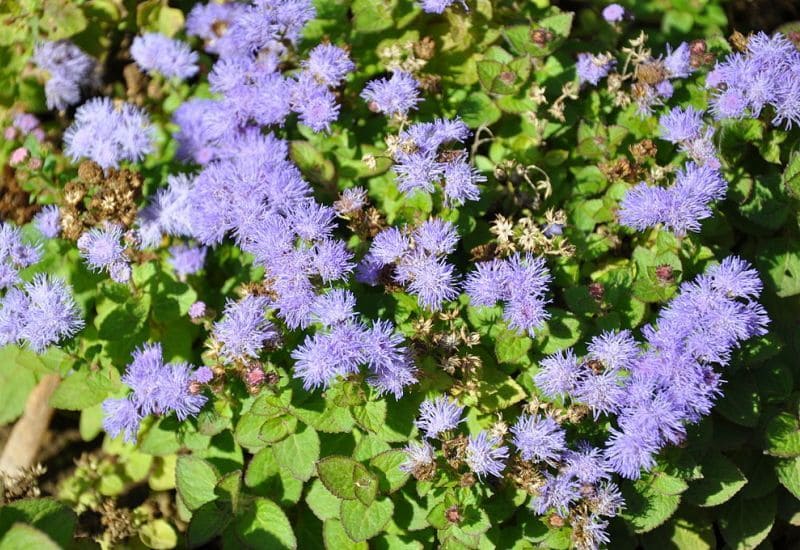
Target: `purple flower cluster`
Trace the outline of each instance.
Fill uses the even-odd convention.
[[[368,104],[371,110],[390,116],[404,117],[412,109],[416,109],[417,104],[421,101],[419,94],[418,83],[414,77],[404,71],[395,71],[390,78],[383,78],[370,81],[362,91],[361,96]]]
[[[444,396],[440,396],[432,400],[428,399],[421,404],[419,418],[415,423],[418,428],[423,432],[426,438],[436,438],[442,433],[456,428],[458,424],[464,421],[462,417],[463,413],[463,408],[453,401]]]
[[[210,381],[211,371],[205,367],[196,370],[186,362],[164,364],[161,344],[146,344],[134,351],[132,360],[121,379],[132,391],[127,397],[106,399],[102,404],[105,415],[103,422],[104,428],[113,438],[122,434],[126,442],[135,442],[141,421],[146,416],[151,414],[164,415],[175,412],[179,419],[183,420],[200,412],[207,399],[200,391],[200,386]]]
[[[267,309],[271,302],[268,298],[261,296],[248,295],[239,301],[229,301],[226,305],[222,319],[214,324],[213,331],[214,338],[221,344],[221,356],[230,362],[246,360],[248,358],[256,358],[266,344],[277,341],[278,334],[273,324],[266,317]]]
[[[659,118],[661,139],[680,145],[680,151],[685,153],[698,164],[707,165],[714,169],[719,169],[721,165],[717,155],[716,148],[712,140],[714,136],[714,129],[709,125],[705,125],[703,121],[703,113],[690,106],[686,108],[676,107]]]
[[[93,98],[77,109],[74,121],[64,134],[65,152],[74,162],[85,157],[94,161],[103,168],[117,168],[122,160],[139,161],[152,150],[154,134],[148,116],[139,108],[127,103],[117,106],[108,98]]]
[[[186,43],[168,37],[159,33],[147,33],[140,36],[135,37],[130,48],[131,55],[138,66],[149,74],[158,73],[168,78],[177,78],[183,80],[190,78],[198,72],[198,54],[192,51]]]
[[[85,232],[78,238],[77,247],[90,269],[96,272],[107,271],[114,282],[123,283],[129,282],[131,275],[130,261],[125,253],[125,246],[122,242],[123,236],[123,228],[116,224],[107,224],[101,227],[95,227]]]
[[[338,117],[339,105],[331,88],[338,87],[354,66],[347,53],[337,46],[326,44],[317,46],[301,64],[301,69],[289,77],[281,73],[282,61],[288,53],[287,48],[296,42],[304,26],[316,14],[310,0],[256,0],[251,5],[198,6],[190,13],[186,31],[204,39],[208,50],[220,55],[209,76],[210,89],[220,95],[220,99],[194,99],[181,106],[174,114],[173,121],[180,127],[175,137],[179,144],[179,157],[202,164],[236,155],[242,149],[238,142],[246,135],[255,136],[259,127],[282,125],[291,112],[297,112],[300,121],[316,132],[327,130]]]
[[[205,246],[188,246],[184,244],[173,245],[169,250],[170,254],[169,261],[181,281],[185,281],[187,276],[199,272],[204,266],[207,250]]]
[[[727,183],[718,170],[709,163],[699,165],[690,162],[677,172],[674,184],[667,188],[651,186],[644,182],[640,183],[628,191],[621,203],[618,215],[621,224],[641,231],[660,223],[667,229],[678,235],[685,235],[688,231],[695,232],[700,231],[700,221],[712,215],[710,204],[714,201],[724,198],[727,190]]]
[[[616,419],[603,454],[606,470],[634,480],[655,464],[655,455],[663,446],[683,442],[686,424],[696,422],[709,413],[720,391],[721,379],[713,367],[727,365],[733,349],[748,338],[764,334],[768,319],[764,310],[756,301],[762,288],[756,272],[740,258],[729,257],[694,280],[683,284],[678,295],[661,312],[655,324],[643,330],[647,346],[639,347],[627,332],[607,333],[592,339],[587,357],[579,360],[569,349],[544,359],[534,380],[543,393],[552,398],[566,398],[588,405],[596,415],[614,415]]]
[[[464,0],[418,0],[418,3],[423,10],[428,13],[441,14],[449,7],[457,2],[459,2],[468,12],[468,7]]]
[[[549,301],[546,294],[551,277],[542,257],[534,257],[527,253],[523,255],[517,253],[506,259],[496,259],[476,264],[476,269],[468,275],[465,285],[465,289],[473,305],[478,306],[493,306],[499,301],[505,302],[504,316],[509,328],[532,335],[541,327],[549,317],[549,313],[544,308]]]
[[[432,219],[413,229],[406,227],[402,229],[391,227],[383,231],[376,236],[367,254],[362,260],[357,273],[357,280],[374,285],[378,283],[378,276],[383,269],[391,270],[393,280],[397,283],[405,286],[409,293],[415,295],[422,306],[430,310],[437,311],[441,309],[444,303],[458,296],[459,290],[454,266],[446,261],[445,257],[454,252],[459,239],[456,227],[449,222],[439,219]]]
[[[52,42],[44,42],[37,44],[33,54],[32,61],[40,68],[48,72],[50,76],[45,84],[45,93],[48,109],[54,109],[63,110],[80,102],[82,92],[95,88],[98,84],[98,79],[95,73],[97,65],[96,60],[85,53],[71,42],[64,40]]]
[[[606,77],[616,65],[616,60],[608,54],[601,54],[595,55],[587,53],[579,53],[577,59],[576,70],[580,84],[587,83],[596,86],[602,78]]]
[[[19,270],[26,268],[38,262],[41,258],[40,246],[27,244],[23,242],[21,230],[10,223],[0,221],[0,291],[20,283]]]
[[[80,312],[69,287],[63,280],[44,274],[37,274],[32,281],[23,283],[18,271],[37,263],[41,258],[41,251],[38,245],[28,245],[23,242],[21,231],[11,224],[0,222],[0,291],[5,291],[5,295],[0,298],[0,347],[13,343],[21,345],[27,343],[36,353],[41,353],[48,346],[77,333],[84,325]]]
[[[61,231],[60,220],[60,211],[57,205],[47,205],[39,212],[34,216],[33,223],[43,236],[47,238],[57,238]]]
[[[332,316],[329,311],[317,312],[317,317],[339,318],[339,321],[306,337],[304,343],[292,352],[295,376],[303,381],[304,388],[328,387],[336,378],[356,374],[364,364],[370,373],[366,380],[382,394],[391,393],[396,399],[402,397],[405,387],[416,382],[416,371],[408,350],[403,343],[403,338],[389,321],[375,321],[371,326],[353,319],[353,315],[347,311],[347,303],[355,300],[347,298],[344,309],[337,299],[330,302],[338,314]]]
[[[624,8],[618,4],[612,3],[605,7],[602,11],[602,15],[605,20],[610,23],[615,23],[623,20],[626,14],[626,12]]]
[[[800,122],[800,53],[792,42],[779,33],[771,37],[762,32],[749,36],[746,52],[730,54],[707,75],[706,84],[714,93],[711,103],[711,112],[717,120],[732,118],[758,117],[766,106],[771,106],[774,111],[773,125],[789,129]]]
[[[459,119],[451,120],[438,119],[433,122],[414,123],[398,135],[399,145],[393,153],[395,164],[393,168],[399,190],[405,194],[420,190],[429,194],[435,191],[435,184],[439,183],[442,189],[445,205],[453,207],[462,205],[467,201],[479,200],[480,194],[479,184],[484,183],[487,178],[470,165],[466,151],[450,148],[456,143],[463,143],[469,135],[468,127]]]

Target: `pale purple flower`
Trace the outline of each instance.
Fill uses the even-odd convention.
[[[95,59],[89,56],[71,42],[64,40],[53,42],[44,42],[37,44],[34,50],[32,61],[40,68],[49,73],[49,78],[45,84],[45,94],[48,108],[62,110],[78,103],[83,92],[87,91],[96,87],[98,83],[95,73],[97,63]]]
[[[189,308],[188,312],[189,316],[192,320],[196,320],[201,318],[205,316],[207,311],[207,305],[202,301],[195,301]]]
[[[25,284],[23,288],[27,296],[27,308],[24,314],[24,322],[17,335],[18,339],[27,342],[30,347],[38,353],[43,352],[47,346],[73,336],[83,328],[84,324],[80,311],[72,295],[71,287],[61,279],[45,274],[37,274],[31,282]]]
[[[504,461],[508,458],[508,448],[505,446],[500,446],[501,441],[499,438],[491,436],[485,431],[481,431],[477,436],[470,436],[465,451],[465,461],[471,470],[481,479],[487,474],[496,477],[501,477],[505,465]]]
[[[534,380],[538,388],[548,397],[554,398],[573,393],[581,377],[581,364],[571,349],[566,349],[544,358],[541,362],[541,368],[534,376]]]
[[[405,255],[411,249],[411,242],[409,237],[400,230],[394,227],[389,227],[376,235],[371,245],[369,254],[371,259],[378,262],[383,265],[387,265],[395,262]]]
[[[152,150],[153,132],[149,119],[143,111],[127,102],[116,108],[109,98],[93,98],[77,109],[74,121],[64,134],[65,153],[75,162],[86,156],[105,169],[118,167],[121,160],[139,161]]]
[[[60,220],[60,211],[57,205],[47,205],[38,213],[34,217],[33,222],[37,229],[47,238],[57,238],[61,231]]]
[[[113,439],[122,434],[125,442],[135,444],[141,421],[143,417],[138,408],[130,397],[116,399],[112,398],[106,399],[102,404],[102,408],[104,413],[103,424],[103,428]]]
[[[226,304],[223,318],[214,324],[213,331],[214,338],[222,345],[221,355],[228,361],[247,358],[257,358],[259,353],[267,343],[277,340],[278,334],[272,323],[266,319],[266,310],[270,303],[268,298],[260,296],[249,295],[236,302],[229,300]]]
[[[159,33],[147,33],[135,37],[130,48],[130,53],[137,65],[149,74],[158,73],[168,78],[174,78],[185,79],[190,78],[198,72],[198,55],[184,42],[171,38]]]
[[[207,252],[207,248],[203,246],[194,247],[181,244],[170,247],[169,251],[170,253],[169,262],[177,274],[179,279],[183,281],[189,275],[195,274],[203,268]]]
[[[354,296],[349,290],[341,289],[332,289],[326,293],[321,295],[316,298],[312,307],[312,317],[318,322],[326,327],[330,327],[340,323],[347,322],[353,319],[356,315],[354,310],[356,301]]]
[[[457,2],[461,4],[464,9],[468,11],[468,7],[464,0],[417,0],[417,2],[424,11],[428,13],[441,14],[449,7]]]
[[[444,432],[455,429],[459,424],[465,420],[462,417],[464,408],[460,406],[454,401],[444,396],[440,396],[432,400],[426,399],[420,406],[420,412],[418,420],[415,421],[416,426],[422,431],[427,438],[436,438]]]
[[[467,201],[477,201],[480,197],[480,189],[478,185],[487,181],[487,178],[480,173],[476,168],[469,165],[466,158],[466,153],[462,152],[457,158],[449,162],[444,165],[444,186],[443,188],[445,200],[449,207],[462,205]]]
[[[608,54],[595,55],[587,53],[579,53],[576,67],[579,83],[587,83],[596,86],[602,78],[606,77],[616,64],[616,61]]]
[[[671,46],[667,44],[667,55],[664,60],[664,66],[670,78],[685,78],[694,70],[691,64],[691,54],[688,43],[682,41],[678,47],[673,50]]]
[[[419,302],[424,308],[434,311],[439,311],[445,302],[456,298],[459,293],[457,280],[454,270],[454,266],[443,259],[423,254],[414,254],[407,258],[397,267],[395,280],[406,285],[408,291],[417,296]]]
[[[561,517],[567,517],[569,513],[569,509],[571,505],[579,500],[581,496],[581,488],[579,483],[571,477],[563,475],[554,475],[550,473],[545,473],[545,482],[538,495],[534,496],[531,502],[531,506],[536,513],[540,515],[546,514],[548,510],[552,509]]]
[[[679,107],[674,108],[668,113],[659,118],[661,138],[673,143],[687,142],[701,137],[701,129],[703,125],[703,112],[689,106],[685,108]]]
[[[510,429],[513,436],[512,442],[519,451],[523,460],[534,461],[542,461],[552,465],[558,461],[566,446],[565,431],[550,417],[531,416],[524,413]]]
[[[398,189],[404,193],[410,193],[415,190],[419,189],[431,194],[435,189],[434,183],[439,182],[444,174],[444,165],[438,161],[434,151],[418,151],[410,153],[402,153],[397,155],[397,162],[392,168],[396,175]]]
[[[406,114],[409,110],[414,109],[421,100],[419,96],[418,83],[410,74],[402,71],[395,71],[389,79],[383,78],[370,81],[361,93],[361,97],[368,102],[370,109],[384,114],[402,116]]]
[[[412,232],[412,236],[415,246],[415,250],[421,250],[428,254],[435,255],[448,255],[454,252],[459,239],[457,228],[451,222],[437,218],[433,218],[424,222]]]
[[[435,452],[432,446],[426,441],[418,442],[412,441],[403,449],[406,455],[406,461],[399,466],[400,470],[406,472],[413,472],[419,468],[431,465],[435,463]]]
[[[620,22],[625,16],[626,12],[624,8],[618,4],[613,3],[606,6],[602,11],[602,15],[605,20],[610,23]]]
[[[630,369],[638,357],[640,352],[639,346],[633,338],[629,330],[625,330],[617,332],[604,332],[598,336],[592,338],[588,346],[588,358],[601,362],[606,369],[612,371],[617,371],[621,369]]]
[[[107,224],[101,227],[95,227],[83,233],[77,241],[77,246],[82,256],[91,270],[97,272],[107,270],[115,282],[126,283],[130,277],[129,259],[125,254],[125,247],[121,242],[123,235],[122,227],[116,224]]]
[[[331,44],[320,44],[311,50],[307,60],[302,61],[302,66],[308,71],[320,82],[328,86],[335,87],[339,85],[344,79],[348,73],[352,72],[355,68],[355,64],[351,61],[347,52],[341,48]]]

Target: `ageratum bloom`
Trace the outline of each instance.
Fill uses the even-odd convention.
[[[626,13],[625,9],[618,4],[612,3],[605,7],[602,11],[602,15],[605,20],[610,23],[620,22],[624,17]]]
[[[203,268],[207,252],[207,248],[202,246],[196,247],[181,244],[170,247],[169,251],[170,253],[169,262],[177,274],[179,279],[184,281],[188,275],[195,274]]]
[[[175,363],[165,364],[161,344],[147,344],[134,350],[132,362],[127,366],[122,381],[133,390],[127,397],[120,399],[109,398],[104,401],[103,408],[105,415],[103,422],[105,430],[114,438],[121,434],[127,442],[135,442],[141,420],[146,416],[152,414],[164,415],[174,412],[180,421],[198,414],[208,399],[197,391],[194,382],[200,383],[204,380],[209,381],[208,372],[201,369],[196,370],[188,363]]]
[[[709,204],[724,197],[727,189],[727,184],[719,172],[709,164],[700,166],[690,161],[684,168],[678,171],[674,185],[668,188],[652,187],[643,182],[628,191],[620,206],[619,219],[622,224],[641,231],[660,223],[667,229],[678,235],[685,235],[688,231],[695,232],[700,231],[700,221],[713,215]]]
[[[94,73],[97,65],[96,60],[85,53],[67,39],[54,42],[41,42],[35,47],[32,59],[35,64],[49,73],[49,78],[45,84],[45,93],[48,109],[54,109],[63,110],[80,102],[82,93],[97,86],[97,79]]]
[[[454,429],[463,421],[462,417],[464,408],[460,406],[455,402],[444,396],[440,396],[432,400],[425,400],[420,406],[420,413],[419,417],[415,422],[416,426],[422,431],[427,438],[435,438],[444,432]]]
[[[226,303],[223,318],[214,324],[213,331],[214,338],[221,344],[221,355],[230,362],[240,359],[249,358],[257,358],[259,353],[267,343],[275,340],[278,334],[273,324],[266,319],[267,308],[270,304],[270,300],[262,296],[249,295],[236,302],[230,300]]]
[[[117,168],[122,160],[139,161],[152,150],[153,130],[146,114],[135,106],[125,103],[117,107],[109,98],[93,98],[77,109],[74,121],[64,134],[65,153],[74,161],[86,157],[94,161],[103,168]]]
[[[449,7],[457,2],[458,2],[468,11],[467,4],[462,0],[418,0],[418,3],[424,11],[428,13],[441,14]]]
[[[409,74],[401,71],[395,71],[389,79],[384,78],[370,81],[361,93],[361,97],[368,102],[371,110],[392,116],[405,116],[409,110],[415,109],[420,100],[417,81]]]
[[[587,53],[579,53],[576,67],[579,83],[587,83],[596,86],[602,78],[606,77],[615,66],[616,62],[609,54],[594,55]]]
[[[566,444],[564,430],[550,417],[522,415],[511,428],[513,445],[518,449],[523,460],[547,462],[549,464],[554,464],[565,450]]]
[[[347,75],[355,69],[355,64],[351,61],[347,52],[341,48],[331,44],[321,44],[310,50],[308,59],[302,62],[302,67],[310,73],[321,83],[327,86],[334,87],[338,86],[344,79]]]
[[[115,282],[126,283],[130,278],[131,272],[128,258],[125,254],[125,247],[121,242],[123,235],[122,227],[116,224],[107,224],[102,227],[93,228],[83,233],[77,241],[77,246],[82,256],[91,270],[96,272],[107,271]]]
[[[57,205],[49,205],[44,207],[41,211],[34,216],[33,223],[43,236],[50,238],[57,238],[61,231],[60,220],[60,211]]]
[[[47,346],[74,335],[83,328],[84,324],[78,307],[72,295],[71,288],[61,279],[45,274],[37,274],[31,282],[24,284],[23,289],[27,298],[16,297],[13,304],[17,307],[24,306],[25,310],[17,312],[20,318],[16,339],[25,342],[37,353],[43,352]]]
[[[149,74],[158,73],[168,78],[189,79],[198,72],[198,55],[184,42],[170,38],[160,33],[147,33],[135,37],[130,48],[131,55],[139,67]]]
[[[496,477],[501,477],[505,465],[505,461],[508,457],[508,448],[505,446],[500,446],[501,441],[499,438],[491,436],[485,431],[481,431],[477,436],[470,436],[465,451],[465,461],[471,470],[481,479],[487,474]]]

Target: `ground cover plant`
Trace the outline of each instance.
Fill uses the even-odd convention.
[[[0,471],[0,548],[712,548],[792,547],[800,524],[800,405],[796,383],[800,310],[800,153],[800,27],[789,23],[794,7],[774,4],[774,21],[734,2],[557,3],[546,0],[265,0],[222,2],[12,0],[0,6],[4,28],[0,36]]]

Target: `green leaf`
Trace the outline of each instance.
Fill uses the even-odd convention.
[[[352,540],[357,542],[367,540],[382,532],[392,516],[394,509],[392,501],[387,499],[373,501],[368,507],[358,500],[343,500],[341,503],[340,518],[345,531]]]
[[[321,481],[318,479],[312,482],[311,486],[306,495],[305,500],[307,504],[316,517],[322,521],[339,517],[340,507],[340,499],[335,495],[329,491]]]
[[[101,403],[118,385],[116,371],[112,374],[111,370],[94,372],[86,370],[79,370],[68,375],[58,386],[50,399],[50,404],[55,408],[69,410],[82,410]]]
[[[61,547],[50,539],[46,534],[28,525],[16,523],[11,528],[0,540],[0,550],[20,550],[25,549],[48,550],[59,550]]]
[[[393,449],[381,453],[373,457],[370,461],[370,465],[374,472],[377,472],[380,490],[384,494],[393,493],[399,489],[408,481],[410,474],[399,469],[400,465],[404,463],[407,459],[406,453],[400,449]]]
[[[216,502],[209,502],[193,512],[188,528],[186,536],[189,547],[198,547],[212,540],[224,531],[231,522],[233,517],[230,510],[219,508]]]
[[[366,506],[369,506],[375,499],[378,489],[378,478],[359,464],[360,467],[354,470],[354,478],[355,494],[357,499]]]
[[[380,432],[386,421],[387,407],[385,400],[378,401],[369,401],[361,405],[352,408],[352,414],[356,422],[367,431],[375,433]]]
[[[631,526],[636,533],[644,533],[652,530],[661,525],[669,519],[678,507],[680,500],[680,495],[670,495],[662,494],[653,489],[652,483],[646,479],[641,479],[634,483],[625,483],[622,487],[622,492],[626,502],[626,506],[621,515]]]
[[[700,550],[710,550],[716,547],[716,541],[711,522],[702,517],[689,519],[679,517],[672,520],[644,536],[644,547],[650,550],[679,550],[683,549]]]
[[[332,181],[335,175],[335,168],[332,162],[326,159],[324,155],[319,151],[310,143],[306,141],[292,141],[290,147],[290,155],[292,159],[303,172],[313,181],[328,182]]]
[[[533,342],[528,336],[520,335],[515,331],[506,329],[498,335],[495,341],[495,352],[498,362],[512,364],[529,364],[530,362],[527,354],[531,347]]]
[[[487,94],[477,91],[468,95],[458,108],[459,113],[463,121],[471,128],[475,129],[484,125],[488,126],[496,122],[500,119],[502,113]]]
[[[18,352],[17,348],[13,346],[0,347],[0,425],[4,425],[17,419],[23,413],[28,395],[36,385],[35,373],[27,369],[18,367],[14,359]]]
[[[138,529],[138,533],[140,540],[149,548],[160,550],[164,550],[174,548],[177,544],[177,534],[172,526],[165,519],[156,519],[146,523]]]
[[[329,456],[319,461],[316,465],[317,472],[320,480],[327,489],[333,494],[339,498],[349,500],[357,499],[355,483],[357,479],[364,477],[356,472],[365,468],[362,465],[349,457],[341,456]]]
[[[16,523],[27,523],[43,531],[54,542],[65,547],[69,545],[73,538],[73,534],[77,521],[75,513],[67,506],[51,498],[45,497],[19,500],[0,507],[0,533],[5,533]]]
[[[798,499],[800,499],[800,457],[796,457],[791,459],[781,459],[776,462],[775,470],[780,483]]]
[[[63,39],[77,34],[86,29],[88,22],[83,12],[79,6],[68,0],[44,0],[43,7],[43,11],[40,23],[42,27],[48,35],[48,39],[53,41]]]
[[[777,292],[778,296],[783,298],[800,294],[800,243],[783,239],[775,239],[759,243],[758,251],[757,264],[761,272],[766,274]]]
[[[800,151],[794,151],[791,155],[782,175],[782,183],[788,193],[797,199],[800,199]]]
[[[315,464],[319,457],[320,443],[317,431],[306,425],[300,432],[291,435],[273,446],[273,450],[277,463],[283,468],[288,469],[295,478],[302,481],[306,481],[313,475]]]
[[[327,519],[323,525],[323,538],[326,550],[369,550],[369,545],[366,541],[356,542],[351,540],[344,528],[340,520],[336,519]]]
[[[203,505],[218,498],[215,492],[215,487],[219,478],[216,469],[209,463],[199,458],[191,456],[180,456],[176,465],[176,487],[183,501],[190,510],[198,509]]]
[[[297,548],[297,541],[291,525],[283,510],[275,503],[265,498],[257,498],[247,510],[236,518],[232,526],[237,538],[246,545],[252,548],[285,548],[292,549]]]
[[[776,499],[774,493],[760,499],[753,499],[747,500],[740,497],[735,498],[723,505],[720,511],[719,520],[720,528],[724,539],[734,550],[748,550],[756,548],[759,544],[767,538],[775,520],[776,506]]]
[[[384,30],[393,26],[394,22],[392,16],[392,12],[397,0],[353,0],[351,8],[353,15],[353,30],[357,32],[366,33],[372,33]]]
[[[766,448],[766,452],[773,456],[788,458],[793,457],[800,456],[800,425],[796,416],[792,414],[784,412],[773,418],[768,424],[765,431]]]
[[[702,479],[693,481],[685,495],[688,501],[695,505],[703,507],[710,506],[716,506],[725,502],[732,498],[748,481],[736,465],[721,453],[710,453],[704,457],[701,465],[702,469]]]

